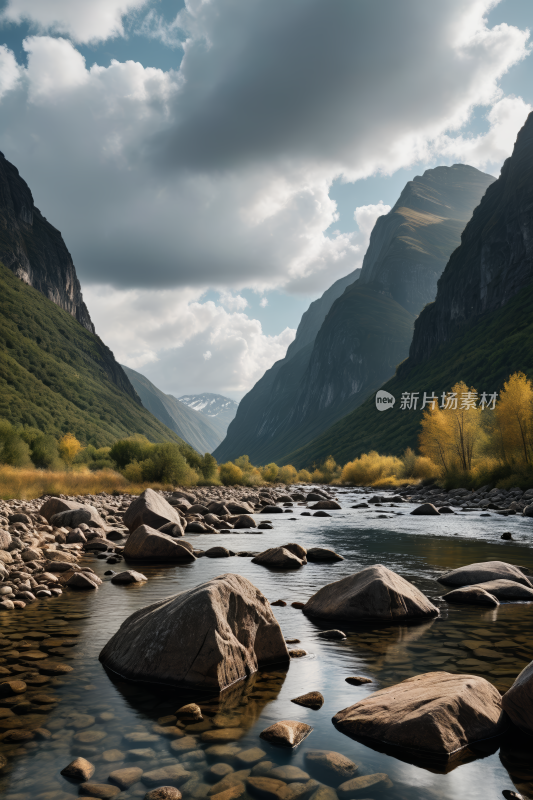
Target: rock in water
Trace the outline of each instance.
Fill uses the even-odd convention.
[[[333,722],[340,731],[354,738],[370,739],[380,743],[417,750],[428,755],[447,756],[474,742],[496,736],[503,731],[502,699],[495,687],[483,678],[472,675],[458,675],[445,672],[432,672],[413,677],[393,686],[377,691],[359,702],[335,715]]]
[[[495,597],[499,600],[516,600],[533,601],[533,589],[513,581],[505,580],[496,580],[482,583],[470,588],[481,588]]]
[[[499,606],[499,601],[495,596],[484,589],[482,584],[475,586],[466,586],[455,589],[443,595],[443,599],[450,603],[459,603],[479,605],[492,607]]]
[[[194,588],[158,602],[136,612],[124,621],[120,628],[100,653],[100,660],[107,668],[128,679],[177,686],[222,690],[266,665],[289,663],[289,654],[280,628],[271,610],[269,602],[251,582],[239,575],[227,574],[210,580]]]
[[[310,708],[316,710],[320,709],[324,702],[324,697],[320,692],[316,691],[310,691],[310,692],[292,699],[291,702],[301,706]]]
[[[304,723],[292,720],[282,720],[268,727],[260,733],[260,737],[272,744],[285,747],[295,747],[303,741],[309,734],[312,730],[312,727]]]
[[[307,559],[311,562],[338,562],[344,560],[344,557],[332,550],[327,548],[317,547],[308,549],[307,554]]]
[[[410,515],[439,515],[440,513],[438,509],[434,505],[430,503],[424,503],[414,508]]]
[[[382,565],[374,565],[336,582],[327,585],[314,594],[304,606],[304,612],[310,616],[327,619],[357,620],[364,619],[384,619],[392,621],[414,618],[425,618],[438,615],[439,611],[415,586]]]
[[[358,770],[358,765],[343,755],[334,751],[322,750],[309,750],[305,753],[306,765],[310,772],[316,774],[318,778],[326,780],[326,782],[337,785],[352,778]]]
[[[158,561],[194,561],[196,557],[183,543],[146,525],[140,525],[129,537],[124,548],[123,555],[127,560]]]
[[[266,550],[251,560],[255,563],[274,568],[292,569],[301,567],[305,562],[292,552],[283,547],[276,547]]]
[[[124,524],[131,533],[143,524],[155,529],[159,529],[169,521],[183,528],[180,515],[163,497],[152,489],[148,488],[137,498],[133,501],[125,513],[123,519]]]
[[[503,709],[509,716],[514,724],[529,734],[533,734],[533,662],[531,662],[518,676],[509,690],[503,695],[502,702]]]
[[[463,566],[437,578],[439,582],[445,585],[458,586],[464,586],[476,584],[481,584],[489,581],[502,580],[511,580],[528,587],[533,587],[533,585],[519,568],[506,562],[496,561],[490,561],[488,562],[481,562]]]

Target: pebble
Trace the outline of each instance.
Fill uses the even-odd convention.
[[[354,798],[361,797],[362,792],[368,789],[378,791],[389,788],[392,788],[393,784],[387,774],[383,773],[377,773],[369,775],[354,778],[341,784],[337,789],[337,793],[340,800],[351,800]]]
[[[95,771],[95,766],[83,757],[77,757],[61,771],[61,775],[69,779],[79,781],[87,781],[91,778]]]
[[[144,800],[181,800],[182,796],[181,792],[177,788],[169,786],[164,786],[157,788],[150,791],[144,795]]]
[[[144,770],[138,767],[130,767],[128,768],[119,769],[110,773],[108,777],[109,782],[117,786],[122,790],[126,790],[140,780]]]

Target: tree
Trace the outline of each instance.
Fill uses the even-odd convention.
[[[495,418],[498,431],[501,454],[507,463],[518,462],[530,464],[533,444],[533,385],[523,372],[512,374],[505,383],[495,408]]]
[[[217,461],[211,453],[206,453],[203,457],[201,466],[201,470],[204,480],[208,481],[213,480],[217,477],[217,473],[218,469]]]
[[[424,413],[421,423],[422,430],[419,436],[420,451],[441,467],[445,474],[457,469],[463,472],[470,471],[475,456],[483,444],[485,439],[482,423],[482,409],[473,403],[469,405],[463,398],[478,396],[473,387],[469,390],[464,382],[459,382],[452,387],[451,396],[456,398],[456,402],[450,399],[443,408],[439,408],[436,403]]]
[[[73,434],[67,433],[61,438],[59,445],[59,451],[61,456],[69,468],[82,446]]]

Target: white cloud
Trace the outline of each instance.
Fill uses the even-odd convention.
[[[265,308],[268,304],[268,299],[265,297],[263,297],[260,302],[260,306],[261,308]]]
[[[289,344],[294,338],[295,330],[287,328],[275,337],[264,334],[260,323],[241,312],[230,312],[212,301],[200,302],[201,291],[179,290],[162,291],[136,290],[120,291],[108,286],[92,286],[84,293],[99,334],[110,347],[119,361],[143,373],[165,392],[177,395],[208,391],[226,393],[240,398],[275,361],[283,357]]]
[[[378,204],[370,204],[357,207],[354,213],[354,218],[362,234],[366,237],[367,244],[373,228],[377,220],[380,216],[388,214],[392,207],[380,201]]]
[[[79,43],[100,41],[113,37],[124,35],[122,20],[123,15],[147,4],[148,0],[8,0],[6,7],[0,16],[0,20],[17,23],[27,21],[31,23],[40,31],[66,34]]]
[[[12,52],[4,45],[0,45],[0,101],[6,93],[15,89],[19,80],[21,71]]]
[[[219,302],[224,308],[230,311],[244,310],[249,305],[246,299],[240,295],[235,295],[229,291],[221,291],[219,294]]]
[[[501,103],[496,85],[500,76],[526,53],[526,33],[504,24],[488,30],[483,15],[492,2],[453,0],[438,5],[416,0],[392,5],[386,19],[373,4],[326,4],[317,0],[295,0],[289,8],[253,0],[189,1],[174,24],[188,33],[179,70],[165,72],[131,61],[87,68],[71,42],[46,36],[27,38],[28,64],[16,86],[4,95],[0,116],[0,133],[5,153],[28,181],[42,211],[63,231],[84,284],[110,282],[117,286],[211,286],[235,292],[246,286],[260,290],[283,286],[293,292],[318,292],[357,265],[363,255],[357,236],[323,234],[336,219],[336,208],[328,194],[333,178],[353,179],[380,171],[391,172],[422,157],[433,159],[463,145],[445,139],[463,123],[476,103]],[[89,5],[11,0],[7,14],[27,14],[44,26],[57,17],[73,29]],[[133,4],[105,2],[114,21]],[[507,123],[496,123],[510,130],[517,123],[514,111]],[[90,2],[96,18],[104,6]],[[502,116],[511,108],[499,105]]]
[[[531,105],[525,103],[521,97],[504,97],[493,105],[487,115],[489,130],[485,133],[470,137],[460,135],[453,137],[444,134],[438,138],[435,144],[435,150],[441,157],[460,161],[482,169],[495,165],[499,165],[510,155],[516,137],[517,131],[521,128],[532,109]]]
[[[62,232],[73,255],[97,329],[126,363],[176,385],[174,391],[244,391],[283,353],[293,334],[289,329],[272,338],[244,313],[247,300],[238,292],[247,286],[261,292],[280,286],[291,292],[318,293],[362,263],[373,219],[389,209],[383,203],[355,209],[358,231],[325,235],[338,216],[329,192],[333,179],[352,180],[428,161],[452,159],[497,166],[508,154],[527,107],[521,98],[504,98],[497,85],[501,76],[527,53],[527,33],[505,24],[488,29],[485,17],[494,0],[448,0],[444,3],[410,0],[389,4],[385,16],[379,4],[294,0],[284,5],[253,0],[189,0],[164,35],[183,37],[183,58],[175,71],[161,71],[133,61],[88,66],[72,42],[43,35],[27,38],[28,68],[18,65],[9,50],[0,47],[0,135],[3,150],[30,185],[38,207]],[[122,14],[146,5],[139,0],[8,0],[4,20],[30,20],[40,32],[59,33],[81,43],[123,34]],[[468,139],[462,127],[479,104],[489,106],[489,133]],[[160,18],[154,13],[145,18],[146,32],[159,35]],[[198,302],[207,286],[220,292],[220,303]]]

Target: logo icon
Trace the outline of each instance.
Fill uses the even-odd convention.
[[[385,411],[393,407],[396,401],[395,397],[391,394],[383,390],[379,390],[376,394],[375,399],[376,408],[380,411]]]

